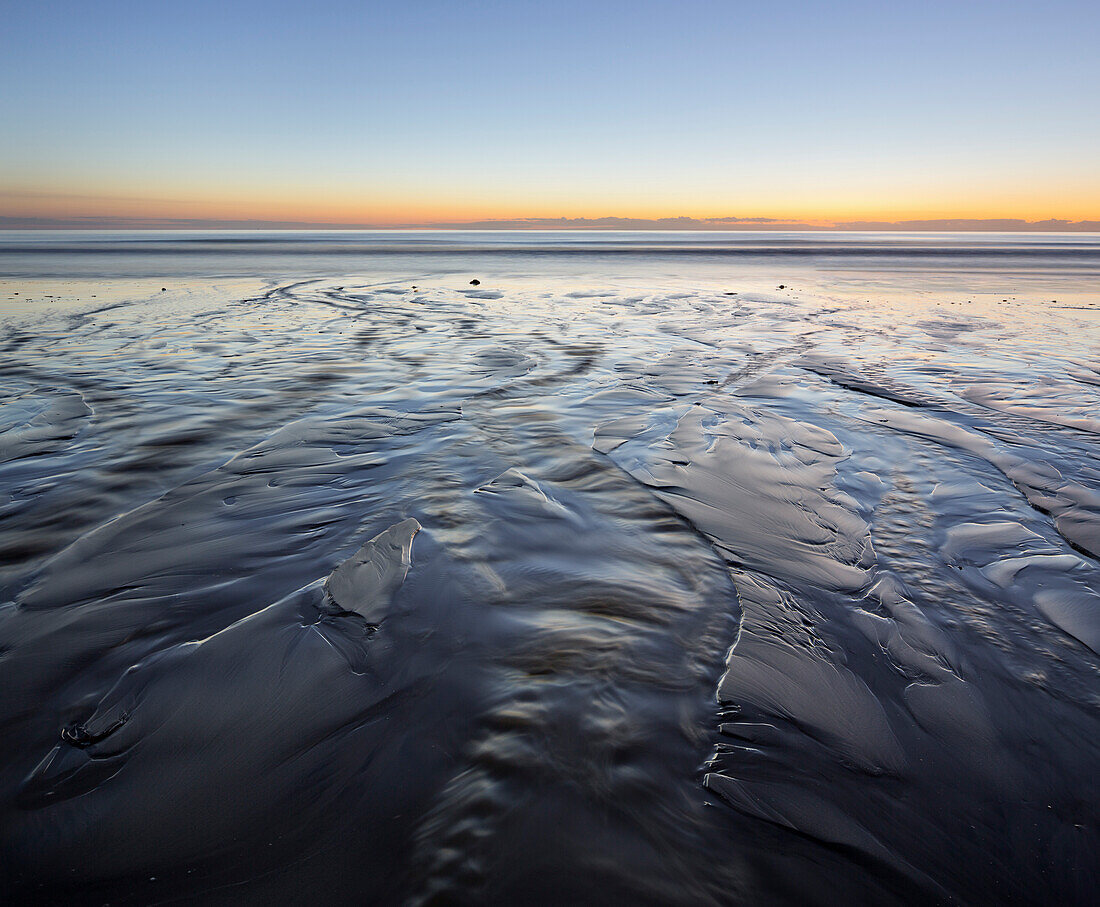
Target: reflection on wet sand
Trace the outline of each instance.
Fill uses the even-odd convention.
[[[21,899],[140,903],[178,898],[390,903],[837,903],[1086,903],[1100,880],[1100,569],[1099,326],[1092,311],[985,306],[962,313],[925,299],[901,305],[663,280],[649,292],[629,282],[492,281],[473,288],[458,279],[297,279],[246,294],[192,284],[152,299],[24,312],[5,330],[0,417],[0,718],[8,753],[0,769],[0,850],[11,889]]]

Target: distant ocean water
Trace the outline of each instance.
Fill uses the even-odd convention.
[[[322,901],[326,903],[1091,904],[1100,874],[1100,235],[486,232],[4,232],[0,233],[0,688],[0,870],[13,900],[91,903]]]
[[[673,257],[680,256],[749,259],[791,258],[892,260],[897,262],[971,259],[976,262],[989,260],[1008,267],[1055,262],[1094,268],[1100,267],[1100,234],[787,232],[773,231],[681,231],[677,232],[566,230],[525,231],[405,230],[377,231],[212,231],[154,230],[136,231],[48,230],[26,231],[0,230],[0,272],[5,276],[60,276],[96,266],[83,259],[85,255],[113,266],[129,257],[147,262],[131,265],[135,272],[155,266],[169,268],[168,273],[194,273],[200,266],[193,260],[216,254],[234,269],[253,259],[266,263],[286,255],[309,267],[322,265],[328,255],[374,262],[379,257],[419,254],[429,256],[506,256],[616,255]]]

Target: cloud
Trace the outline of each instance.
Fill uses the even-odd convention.
[[[1100,220],[1071,221],[1053,218],[1035,221],[1019,219],[933,219],[890,221],[849,221],[807,222],[764,217],[724,217],[706,218],[676,217],[647,219],[610,216],[593,218],[541,217],[453,222],[414,222],[402,224],[384,224],[365,222],[331,223],[287,220],[175,218],[105,216],[36,217],[0,215],[0,229],[216,229],[234,230],[313,229],[323,230],[390,229],[544,230],[557,229],[594,230],[809,230],[931,232],[1100,232]]]
[[[170,229],[249,230],[306,229],[350,230],[355,229],[386,228],[379,225],[356,223],[321,223],[305,221],[282,221],[251,219],[219,219],[109,216],[74,216],[62,217],[6,216],[0,215],[0,229],[93,229],[116,230]]]
[[[856,221],[837,223],[836,229],[876,231],[880,230],[929,232],[1100,232],[1100,220],[1072,221],[1058,219],[1032,220],[1007,219],[931,219],[896,221]]]
[[[432,226],[469,229],[619,229],[632,230],[637,229],[650,230],[721,229],[751,225],[755,226],[794,223],[773,218],[759,217],[742,218],[728,217],[699,219],[683,216],[663,218],[628,218],[612,216],[596,218],[539,218],[493,219],[456,223],[439,223]]]

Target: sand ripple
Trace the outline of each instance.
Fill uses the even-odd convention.
[[[140,904],[172,896],[236,902],[316,898],[333,903],[834,903],[846,897],[884,903],[1085,903],[1098,882],[1100,717],[1100,470],[1096,467],[1096,368],[1092,334],[1061,341],[1008,313],[909,313],[870,304],[690,287],[466,286],[464,280],[419,277],[405,282],[296,280],[245,295],[193,288],[183,297],[24,317],[4,355],[0,439],[0,721],[8,753],[0,769],[0,854],[16,897]]]

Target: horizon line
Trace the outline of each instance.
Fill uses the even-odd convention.
[[[1024,232],[1087,233],[1100,232],[1100,219],[1073,221],[1055,218],[1033,221],[1020,218],[934,218],[898,220],[812,221],[758,217],[744,218],[732,217],[698,218],[685,217],[645,218],[606,217],[506,218],[475,220],[398,223],[301,221],[246,218],[192,218],[93,216],[48,217],[0,215],[0,229],[29,230],[67,229],[72,230],[162,230],[185,229],[218,230],[478,230],[598,230],[703,232],[707,231],[920,232]]]

